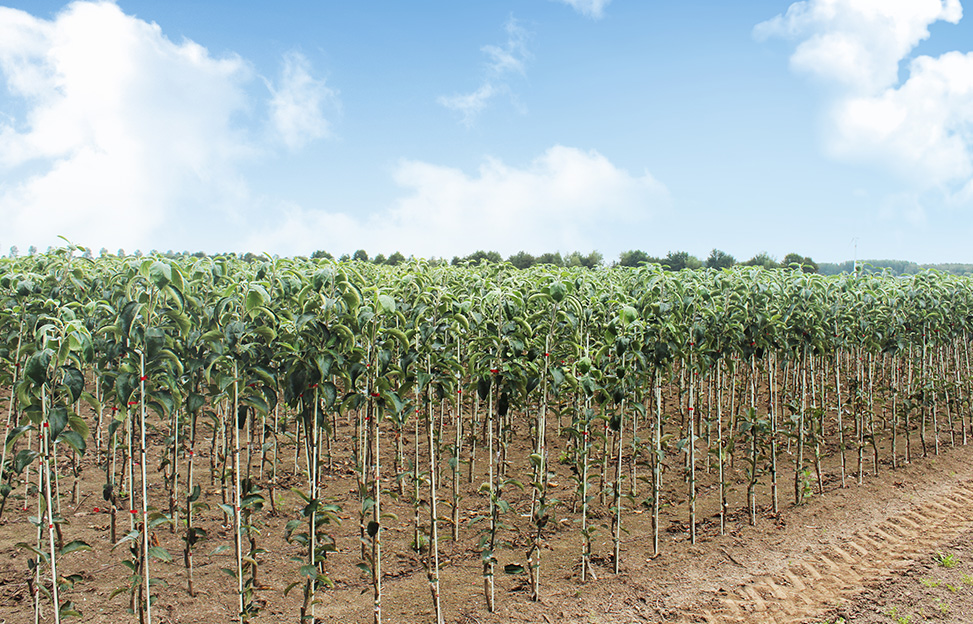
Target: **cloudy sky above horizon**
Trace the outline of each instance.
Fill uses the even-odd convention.
[[[744,259],[764,250],[779,258],[793,250],[821,261],[892,257],[924,262],[973,262],[968,242],[973,231],[973,27],[959,0],[645,1],[639,0],[293,1],[284,12],[262,1],[0,1],[0,248],[57,245],[59,235],[96,250],[256,251],[293,255],[319,250],[449,257],[489,248],[502,253],[599,250],[609,259],[636,247],[656,256],[683,249],[704,258],[715,247]]]

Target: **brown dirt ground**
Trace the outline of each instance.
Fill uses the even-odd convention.
[[[760,516],[755,527],[747,526],[743,475],[733,474],[727,535],[718,535],[715,474],[700,475],[698,544],[688,543],[686,488],[680,472],[681,454],[668,456],[661,555],[651,557],[651,514],[646,510],[629,510],[625,513],[620,575],[612,574],[607,505],[594,509],[599,530],[594,543],[596,579],[582,585],[578,577],[580,542],[576,514],[563,504],[543,554],[540,603],[531,603],[524,576],[497,575],[497,611],[489,614],[485,608],[475,530],[462,522],[460,542],[449,542],[449,523],[441,521],[441,588],[445,620],[452,623],[550,622],[587,624],[623,622],[832,622],[843,616],[847,622],[970,622],[973,614],[973,447],[944,448],[942,455],[919,458],[895,470],[883,464],[878,476],[866,475],[861,486],[851,477],[841,489],[835,456],[824,459],[825,492],[796,507],[789,503],[794,474],[787,451],[781,453],[781,514],[770,514],[768,486],[760,485]],[[82,621],[96,624],[134,622],[125,594],[109,599],[111,591],[125,582],[124,548],[113,549],[108,537],[108,515],[93,508],[105,506],[100,494],[103,477],[90,452],[81,478],[79,502],[70,504],[71,476],[61,481],[65,539],[85,539],[94,549],[64,556],[60,572],[84,577],[67,595],[83,613]],[[168,583],[157,590],[154,624],[236,621],[235,581],[219,569],[232,566],[232,551],[212,555],[219,545],[232,545],[232,530],[221,522],[219,483],[212,487],[203,472],[204,497],[212,506],[200,519],[210,535],[196,550],[196,599],[186,593],[180,536],[160,527],[154,535],[173,554],[173,563],[152,562],[153,573]],[[370,584],[355,565],[360,563],[354,477],[346,463],[327,476],[323,490],[343,503],[343,521],[334,534],[339,550],[327,563],[336,588],[323,591],[316,615],[321,622],[371,622]],[[284,525],[296,516],[301,502],[285,486],[300,486],[303,478],[285,473],[277,490],[279,515],[261,514],[260,598],[264,607],[255,622],[298,622],[299,589],[284,597],[283,589],[296,577],[301,548],[283,541]],[[398,516],[383,527],[384,618],[386,622],[429,622],[432,606],[422,564],[409,547],[413,512],[407,496],[400,503],[386,498],[382,506]],[[10,501],[0,524],[0,624],[32,621],[32,602],[27,589],[27,553],[14,544],[33,541],[35,532],[21,501]],[[503,536],[513,544],[499,553],[498,573],[506,563],[525,563],[529,525],[529,494],[517,494],[505,519],[515,527]],[[469,520],[486,502],[474,484],[464,484],[463,516]],[[566,474],[558,474],[557,497],[568,503],[575,494]],[[336,457],[350,457],[350,435],[340,435]],[[939,552],[954,555],[955,568],[940,567],[932,558]],[[513,465],[526,465],[527,449],[516,446],[511,452]],[[150,500],[165,499],[160,478],[150,485]],[[293,446],[281,444],[282,464],[292,463]],[[119,514],[119,535],[124,534],[129,521]],[[441,518],[449,517],[449,504],[440,503]],[[199,451],[199,462],[208,467],[207,453]],[[888,441],[882,440],[882,456],[888,457]],[[486,466],[481,452],[476,470]],[[44,621],[54,621],[47,606]],[[390,465],[391,449],[382,460]],[[440,494],[447,497],[447,480]]]
[[[973,619],[973,532],[966,531],[957,538],[936,549],[935,555],[920,558],[900,574],[871,583],[856,597],[832,612],[822,621],[864,624],[918,624],[922,623],[967,624]]]

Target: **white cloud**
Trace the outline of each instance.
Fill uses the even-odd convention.
[[[0,101],[0,216],[4,244],[57,244],[58,233],[91,247],[136,247],[195,244],[208,240],[207,220],[229,223],[253,201],[239,166],[270,154],[258,131],[246,131],[241,124],[252,114],[254,95],[247,92],[255,77],[249,63],[234,54],[218,58],[193,41],[172,42],[157,25],[126,15],[113,2],[74,2],[48,21],[22,11],[0,7],[0,73],[8,93]],[[292,146],[327,133],[327,123],[312,111],[328,94],[323,84],[311,79],[305,60],[294,55],[285,58],[283,77],[271,103],[274,124],[285,143]]]
[[[486,76],[480,86],[473,92],[438,97],[437,102],[441,105],[460,114],[465,125],[472,126],[481,112],[486,109],[491,100],[499,95],[512,93],[508,81],[512,75],[526,76],[527,65],[532,57],[527,45],[529,34],[512,16],[503,27],[508,37],[504,45],[485,45],[480,49],[488,58],[485,69]]]
[[[875,95],[846,97],[836,103],[833,114],[835,132],[829,148],[841,158],[881,163],[918,184],[932,186],[969,181],[973,176],[973,135],[969,132],[973,124],[973,53],[950,52],[937,58],[921,56],[910,63],[910,78],[899,87],[886,89]]]
[[[461,114],[464,125],[471,126],[479,115],[485,109],[492,98],[502,91],[506,90],[506,86],[497,87],[489,82],[485,82],[474,92],[449,96],[440,96],[437,101],[443,106]]]
[[[599,19],[603,17],[604,13],[604,9],[612,0],[557,0],[563,3],[571,6],[576,11],[581,14],[594,19]]]
[[[619,168],[597,152],[555,145],[524,167],[513,167],[493,158],[486,159],[474,176],[453,168],[417,161],[402,161],[394,171],[394,180],[406,193],[390,207],[374,216],[360,218],[342,213],[304,210],[292,206],[281,223],[249,241],[249,248],[283,252],[297,248],[307,253],[323,248],[337,254],[357,249],[445,257],[468,253],[471,248],[494,249],[507,256],[520,250],[533,251],[607,249],[626,244],[637,244],[641,226],[669,205],[667,188],[647,173],[637,176]]]
[[[782,36],[799,41],[790,60],[793,70],[807,73],[834,87],[828,111],[829,128],[828,149],[835,156],[845,160],[878,164],[910,179],[920,189],[956,187],[971,182],[973,171],[973,53],[949,52],[938,57],[919,56],[909,61],[907,79],[899,80],[899,68],[919,43],[930,36],[929,26],[939,20],[956,24],[963,15],[959,0],[809,0],[792,4],[786,13],[754,27],[756,37]]]
[[[760,39],[776,36],[800,41],[791,59],[792,68],[831,81],[835,81],[856,92],[873,92],[898,83],[898,65],[919,42],[930,37],[928,26],[941,20],[956,24],[962,18],[962,9],[959,0],[807,0],[791,4],[786,13],[755,26],[754,33]]]
[[[328,136],[330,132],[330,125],[324,114],[324,107],[335,105],[336,93],[322,81],[312,77],[309,60],[300,53],[293,52],[285,55],[282,73],[278,86],[268,85],[273,95],[270,104],[273,125],[280,138],[287,147],[294,149],[302,147],[310,141]]]

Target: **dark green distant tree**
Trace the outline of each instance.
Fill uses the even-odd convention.
[[[526,269],[532,266],[537,262],[534,256],[524,251],[521,251],[508,257],[508,262],[518,269]]]
[[[736,264],[736,259],[728,253],[714,248],[712,251],[705,264],[707,268],[720,269],[729,268]]]
[[[355,251],[352,257],[352,260],[356,260],[365,262],[369,262],[369,257],[366,251],[361,249]]]
[[[333,259],[333,255],[328,252],[324,250],[317,250],[312,253],[311,258],[314,259]]]
[[[406,260],[406,259],[402,253],[398,251],[396,251],[387,258],[386,264],[392,266],[396,266],[400,264]]]
[[[493,251],[488,251],[478,250],[465,257],[461,257],[455,256],[452,261],[453,266],[466,263],[473,265],[479,265],[485,262],[497,264],[502,263],[503,259],[499,252]]]
[[[801,270],[805,273],[818,273],[818,265],[809,257],[800,255],[796,253],[788,253],[781,262],[781,266],[786,267],[796,264],[800,266]]]
[[[14,245],[10,247],[9,256],[11,258],[16,258],[18,255],[18,246]]]
[[[375,265],[385,264],[387,259],[386,258],[384,254],[380,253],[374,257],[373,262]]]
[[[644,263],[648,263],[659,262],[659,259],[650,256],[645,252],[641,250],[628,250],[630,251],[620,252],[618,266],[636,267]]]
[[[776,260],[766,252],[760,252],[742,264],[746,266],[758,266],[769,269],[774,268],[779,268],[780,266]]]
[[[604,261],[604,258],[602,254],[596,250],[594,250],[586,256],[580,256],[580,265],[589,268],[595,268],[602,265]]]
[[[558,266],[564,266],[564,260],[559,252],[552,253],[548,252],[537,256],[536,261],[537,264],[544,264]]]
[[[684,269],[697,269],[702,267],[702,263],[699,259],[685,251],[679,251],[677,252],[669,252],[667,256],[662,262],[663,266],[668,266],[668,270],[673,271],[678,271]]]

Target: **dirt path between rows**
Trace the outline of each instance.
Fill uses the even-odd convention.
[[[920,558],[926,558],[943,544],[973,528],[973,482],[967,480],[949,485],[944,491],[937,491],[906,511],[895,513],[880,522],[857,531],[850,536],[824,544],[816,544],[790,562],[782,571],[769,575],[758,575],[713,600],[713,607],[685,609],[683,620],[689,622],[725,623],[738,622],[778,624],[799,623],[821,616],[846,600],[857,595],[865,585],[894,576]]]

